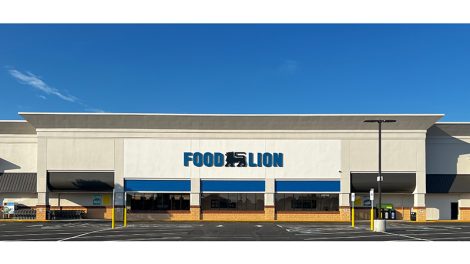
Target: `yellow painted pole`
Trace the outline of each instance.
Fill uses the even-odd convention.
[[[127,225],[127,196],[125,192],[124,194],[124,209],[123,222],[123,226],[126,227]]]
[[[354,204],[352,207],[352,226],[354,229],[355,225],[355,215]]]
[[[112,212],[112,229],[116,228],[115,227],[115,209],[113,205]]]
[[[113,189],[113,193],[112,208],[112,229],[116,228],[115,227],[115,206],[114,202],[115,198],[114,191]]]
[[[371,218],[370,226],[370,230],[373,231],[374,229],[374,211],[373,202],[371,207],[371,211],[370,220]]]

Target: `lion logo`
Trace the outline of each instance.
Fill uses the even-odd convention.
[[[226,162],[225,167],[235,167],[236,162],[237,164],[236,168],[237,167],[247,167],[246,154],[245,152],[228,152],[225,154],[226,158]]]

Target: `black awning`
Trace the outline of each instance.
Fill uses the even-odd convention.
[[[382,173],[383,179],[381,184],[382,192],[389,193],[411,193],[415,190],[416,184],[416,173],[396,173],[388,172],[386,173]],[[377,191],[377,179],[378,173],[351,173],[351,192],[369,192],[372,187]]]
[[[0,193],[37,193],[37,173],[0,173]]]
[[[426,183],[426,193],[466,193],[470,192],[470,174],[427,174]]]
[[[48,172],[47,182],[49,190],[54,191],[112,191],[114,184],[114,172]]]

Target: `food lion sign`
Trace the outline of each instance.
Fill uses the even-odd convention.
[[[262,153],[240,152],[235,152],[231,151],[224,154],[220,152],[207,152],[203,153],[199,152],[183,152],[183,162],[185,167],[188,167],[192,165],[198,167],[269,167],[284,167],[284,153],[274,153],[266,152]]]

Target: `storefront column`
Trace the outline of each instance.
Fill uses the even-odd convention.
[[[415,193],[414,196],[414,204],[412,212],[415,212],[416,214],[416,221],[421,222],[427,221],[426,220],[426,213],[425,198],[425,194],[423,193]]]
[[[201,220],[201,211],[200,202],[201,198],[200,193],[200,179],[198,178],[191,178],[191,185],[190,200],[190,204],[191,220]]]
[[[123,221],[124,211],[125,206],[124,203],[124,144],[124,139],[115,139],[114,146],[115,150],[114,169],[114,197],[115,219],[117,221]],[[108,209],[112,210],[112,202]]]
[[[350,194],[351,190],[350,185],[351,178],[350,167],[350,140],[341,140],[341,169],[342,170],[338,171],[340,179],[339,207],[340,215],[340,221],[350,221],[351,216],[350,213]]]
[[[425,200],[426,188],[426,157],[425,153],[426,149],[425,140],[425,133],[423,134],[424,139],[418,142],[417,151],[417,159],[416,182],[416,188],[414,194],[414,201],[413,210],[416,214],[416,221],[426,221],[426,204]]]
[[[38,198],[36,208],[36,220],[47,220],[47,212],[50,208],[49,201],[49,195],[47,187],[47,139],[38,135],[38,142],[37,171],[37,196]]]
[[[265,220],[276,220],[275,205],[275,180],[273,179],[266,179],[265,182],[265,195],[264,193],[265,199],[264,211],[265,213]]]

